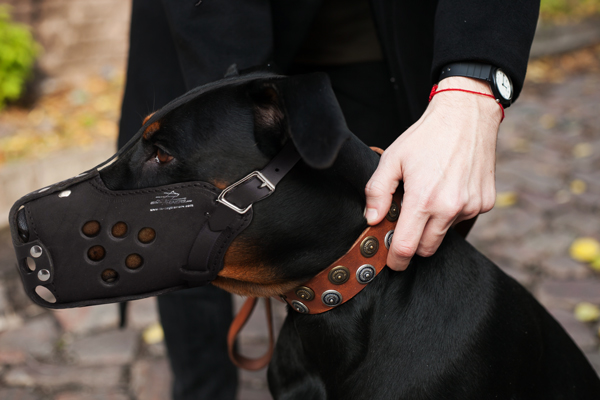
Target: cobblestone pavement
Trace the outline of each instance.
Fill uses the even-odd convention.
[[[586,236],[600,238],[600,74],[598,69],[565,77],[559,82],[548,84],[528,84],[518,103],[509,109],[499,135],[497,181],[499,200],[496,208],[480,218],[469,238],[471,243],[535,294],[569,332],[600,372],[599,322],[582,323],[573,316],[575,304],[585,301],[600,306],[600,275],[587,265],[570,259],[568,250],[574,239]],[[0,400],[136,400],[167,399],[171,378],[162,343],[143,339],[142,333],[157,320],[154,298],[133,302],[130,309],[129,328],[117,330],[118,317],[116,305],[112,305],[57,311],[44,310],[32,304],[24,295],[14,265],[13,254],[7,230],[1,230],[0,238]],[[264,372],[242,374],[242,389],[238,399],[247,400],[269,399]],[[259,312],[242,338],[242,351],[248,354],[260,352],[266,346],[264,323]],[[283,308],[277,304],[277,323],[281,323]]]

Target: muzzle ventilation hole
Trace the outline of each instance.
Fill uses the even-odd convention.
[[[143,258],[138,254],[131,254],[129,255],[128,255],[125,261],[125,264],[127,268],[132,269],[136,269],[142,266],[143,264]]]
[[[82,232],[85,236],[89,237],[93,237],[97,235],[100,231],[101,227],[100,223],[97,221],[93,220],[85,223],[82,228]]]
[[[101,277],[104,282],[108,284],[113,284],[117,282],[119,277],[118,273],[115,270],[111,269],[107,269],[102,272]]]
[[[36,264],[34,259],[30,257],[27,257],[26,260],[28,268],[31,271],[35,271],[36,269]]]
[[[156,233],[153,228],[145,227],[140,230],[138,234],[138,240],[142,243],[146,244],[151,242],[155,239],[156,235]]]
[[[127,224],[125,222],[119,221],[121,222],[117,222],[112,228],[111,231],[112,235],[116,238],[121,238],[125,236],[127,234],[128,230]]]
[[[93,261],[100,261],[104,258],[106,254],[105,250],[102,246],[98,245],[95,245],[90,248],[87,253],[88,258]]]
[[[56,303],[56,298],[51,291],[47,288],[43,286],[39,285],[40,286],[36,286],[35,290],[36,294],[42,298],[44,300],[50,303]]]

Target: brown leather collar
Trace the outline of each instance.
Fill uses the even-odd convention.
[[[303,285],[295,288],[280,297],[288,304],[296,311],[305,314],[319,314],[330,310],[348,301],[366,287],[386,265],[388,250],[399,214],[402,195],[396,195],[389,212],[382,222],[365,230],[347,253]]]

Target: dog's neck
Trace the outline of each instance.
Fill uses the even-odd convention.
[[[364,188],[378,164],[379,156],[357,138],[351,137],[345,144],[333,166],[325,170],[314,170],[303,164],[296,166],[271,197],[255,205],[253,222],[249,228],[238,237],[225,256],[225,266],[213,284],[238,294],[254,296],[278,296],[311,278],[348,251],[367,225],[363,215],[365,204]]]

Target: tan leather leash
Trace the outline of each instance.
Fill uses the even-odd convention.
[[[253,359],[241,355],[235,347],[235,342],[238,335],[241,330],[250,318],[258,300],[256,297],[248,297],[240,310],[232,322],[229,330],[227,339],[229,356],[234,365],[240,368],[253,371],[261,369],[267,365],[270,361],[274,350],[274,336],[272,322],[272,315],[270,298],[265,298],[265,310],[268,323],[269,335],[269,344],[267,352],[261,357]]]

